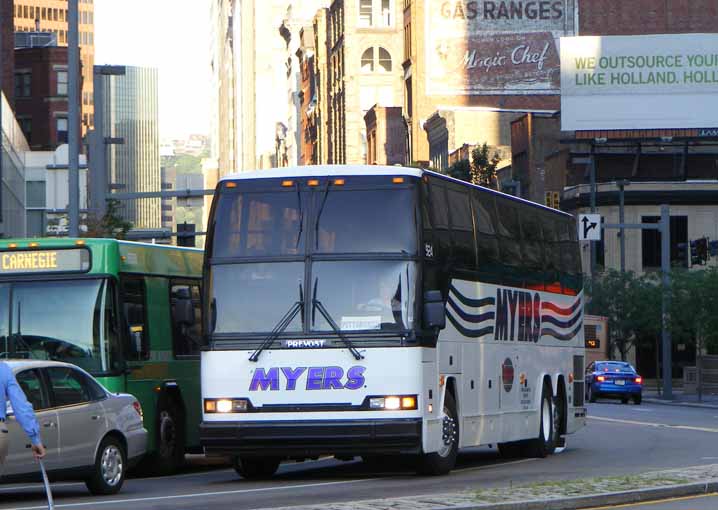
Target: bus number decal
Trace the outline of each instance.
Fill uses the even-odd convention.
[[[278,391],[282,389],[289,391],[297,390],[297,381],[306,373],[306,381],[304,389],[309,390],[335,390],[342,389],[357,390],[363,387],[365,383],[365,366],[354,366],[348,369],[345,374],[343,368],[336,366],[329,366],[325,367],[272,367],[268,369],[261,368],[255,369],[249,388],[249,392],[260,391]],[[284,382],[284,388],[280,388],[282,381]]]

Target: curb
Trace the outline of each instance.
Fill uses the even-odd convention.
[[[557,499],[529,500],[530,501],[489,504],[481,504],[453,507],[452,510],[570,510],[584,509],[592,507],[638,503],[669,498],[713,493],[718,492],[718,480],[709,482],[704,482],[636,490]]]
[[[663,405],[672,406],[677,406],[698,408],[707,409],[718,409],[718,404],[705,403],[677,401],[675,400],[670,401],[658,398],[648,397],[643,396],[643,402],[647,403]]]

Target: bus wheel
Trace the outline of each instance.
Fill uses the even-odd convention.
[[[442,447],[438,452],[423,454],[420,459],[418,472],[422,474],[435,476],[448,474],[455,465],[458,452],[459,435],[458,416],[456,409],[456,404],[453,395],[447,392],[445,396],[443,412]]]
[[[542,458],[552,453],[555,448],[555,436],[556,432],[554,428],[555,419],[554,414],[554,409],[551,388],[545,383],[542,392],[539,414],[539,424],[540,424],[538,437],[525,442],[524,455],[528,457]]]
[[[185,441],[182,414],[179,408],[173,399],[163,396],[160,400],[157,410],[156,431],[156,450],[154,457],[152,473],[159,475],[168,475],[174,473],[180,468],[184,461]]]
[[[278,469],[280,462],[280,458],[266,457],[243,457],[237,456],[232,459],[233,466],[236,472],[242,477],[246,479],[261,479],[270,478]]]

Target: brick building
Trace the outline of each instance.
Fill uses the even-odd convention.
[[[41,46],[35,47],[19,48],[15,50],[14,92],[16,117],[25,135],[31,150],[51,151],[68,141],[68,47]]]

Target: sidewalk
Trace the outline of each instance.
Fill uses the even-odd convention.
[[[699,494],[718,492],[718,464],[649,472],[644,474],[618,477],[602,477],[578,480],[542,482],[534,484],[446,494],[436,494],[417,496],[276,508],[272,510],[506,510],[571,510],[598,506],[622,504]]]
[[[673,399],[669,401],[662,398],[655,389],[649,389],[644,386],[643,395],[643,401],[648,403],[694,407],[714,409],[718,409],[718,395],[714,394],[704,394],[701,401],[698,400],[697,394],[684,394],[682,390],[678,389],[673,391]]]

